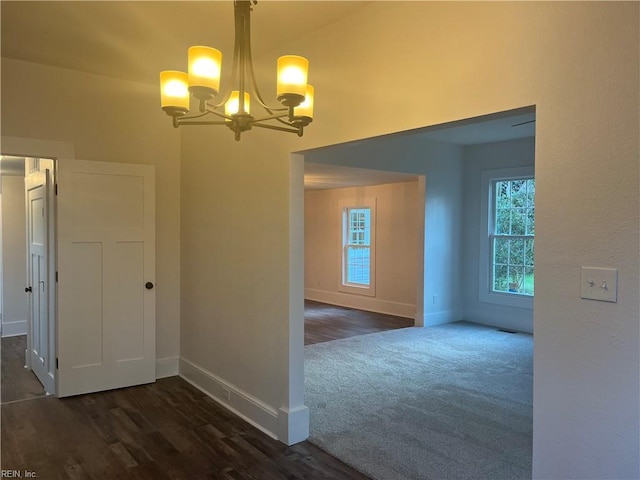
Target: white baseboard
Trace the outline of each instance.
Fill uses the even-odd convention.
[[[9,337],[23,335],[27,335],[27,320],[19,320],[21,321],[2,322],[2,337]]]
[[[514,315],[504,318],[503,316],[497,315],[492,316],[488,315],[466,314],[465,312],[464,320],[469,322],[497,328],[512,330],[525,333],[533,334],[533,323],[531,319],[526,316],[520,316]]]
[[[309,437],[309,409],[304,405],[298,408],[288,409],[282,408],[278,409],[279,417],[279,422],[278,439],[282,442],[290,446],[303,441]]]
[[[345,307],[380,313],[408,318],[415,318],[416,310],[416,305],[390,301],[376,298],[337,292],[325,291],[305,288],[305,299]]]
[[[203,368],[180,356],[179,363],[179,376],[206,394],[222,406],[229,410],[274,439],[279,439],[277,434],[279,430],[278,411],[260,400]]]
[[[427,327],[432,326],[455,322],[461,320],[454,312],[450,310],[443,310],[445,311],[435,312],[429,313],[424,315],[423,326]]]
[[[179,371],[179,357],[167,357],[156,359],[156,379],[164,378],[178,375]]]

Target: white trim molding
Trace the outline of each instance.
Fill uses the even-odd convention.
[[[21,320],[17,321],[3,322],[2,325],[2,338],[17,336],[26,335],[27,333],[27,320]]]
[[[50,158],[75,158],[75,143],[39,139],[18,137],[2,136],[0,140],[0,144],[1,153],[7,155],[13,155]]]
[[[439,325],[448,323],[452,323],[461,320],[457,314],[451,310],[442,310],[444,311],[426,313],[423,317],[423,322],[422,326],[426,327]]]
[[[286,372],[281,370],[286,378],[281,394],[278,412],[278,440],[288,445],[306,440],[309,435],[309,410],[304,404],[304,241],[304,155],[290,154],[289,159],[289,283],[288,334],[280,337],[282,351],[280,357],[286,367]]]
[[[353,295],[348,293],[327,291],[307,288],[305,291],[305,299],[344,307],[357,309],[397,316],[408,318],[415,318],[416,314],[416,305],[390,301],[381,299],[358,295]]]
[[[495,292],[491,290],[491,273],[489,232],[489,221],[491,217],[491,190],[490,186],[494,180],[520,178],[535,177],[534,165],[501,169],[485,170],[481,173],[481,182],[480,215],[481,223],[479,247],[479,300],[482,302],[528,309],[533,309],[533,296]]]
[[[179,363],[179,376],[214,400],[222,406],[271,437],[284,442],[278,435],[280,430],[278,410],[266,404],[257,398],[185,358],[180,356]]]
[[[178,375],[179,371],[179,357],[174,357],[156,358],[156,379],[159,379]]]
[[[309,411],[308,407],[304,405],[293,409],[282,408],[278,409],[278,440],[288,445],[292,445],[305,440],[309,437]]]

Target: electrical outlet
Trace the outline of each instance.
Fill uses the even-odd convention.
[[[605,268],[582,267],[581,272],[581,298],[610,302],[617,302],[617,269]]]

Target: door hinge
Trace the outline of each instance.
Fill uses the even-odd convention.
[[[56,197],[58,194],[58,184],[56,183],[54,188],[55,192]]]
[[[56,369],[60,368],[59,367],[59,361],[57,356],[56,358],[55,365]]]
[[[55,274],[55,280],[57,284],[58,282],[58,271],[56,271]]]

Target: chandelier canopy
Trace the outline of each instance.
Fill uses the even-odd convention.
[[[241,133],[256,127],[295,133],[302,137],[304,129],[313,119],[313,87],[307,84],[308,60],[300,56],[290,55],[280,56],[277,61],[277,99],[282,106],[271,107],[263,99],[257,86],[252,63],[250,36],[250,16],[253,4],[257,4],[257,0],[245,1],[234,0],[235,22],[235,39],[231,81],[231,87],[220,94],[222,55],[219,50],[204,46],[193,46],[188,49],[188,73],[177,71],[164,71],[160,73],[162,109],[173,118],[174,128],[183,125],[225,125],[235,133],[235,139],[240,140]],[[259,118],[251,114],[252,101],[258,103],[266,113]],[[188,115],[191,95],[199,102],[198,113]],[[212,115],[222,118],[217,120],[206,119]]]

